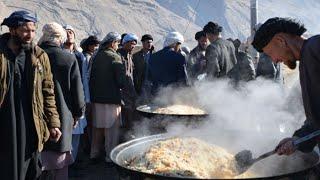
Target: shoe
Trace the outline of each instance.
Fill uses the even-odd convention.
[[[87,166],[88,165],[84,162],[80,163],[75,163],[69,166],[69,168],[76,170],[81,170],[86,168]]]
[[[70,178],[76,178],[83,177],[87,174],[76,171],[69,171],[68,176]]]
[[[116,167],[114,166],[116,165],[112,162],[107,162],[105,161],[104,163],[105,167],[110,168]]]
[[[91,149],[91,148],[92,147],[88,146],[84,148],[83,151],[86,155],[90,155]]]
[[[97,157],[93,158],[90,158],[90,164],[97,164],[101,162],[101,158]]]

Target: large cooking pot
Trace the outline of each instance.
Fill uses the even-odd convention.
[[[205,112],[206,113],[196,114],[191,112],[179,113],[181,114],[172,112],[170,113],[160,113],[156,111],[157,109],[166,107],[166,105],[165,105],[147,104],[146,105],[142,105],[137,107],[136,110],[143,116],[149,118],[156,116],[159,117],[179,117],[190,118],[194,118],[205,117],[209,115]]]
[[[299,180],[310,179],[305,177],[311,172],[317,164],[319,159],[318,153],[313,152],[307,154],[298,152],[293,155],[286,157],[282,158],[286,158],[280,162],[280,158],[276,156],[271,162],[264,162],[258,163],[252,167],[252,172],[258,176],[249,178],[246,179],[271,179],[284,180],[295,179]],[[119,173],[120,179],[133,180],[142,180],[151,179],[160,180],[171,179],[175,179],[179,180],[184,178],[175,177],[171,177],[146,173],[130,169],[126,166],[125,161],[140,155],[148,149],[151,145],[160,140],[164,140],[171,137],[169,135],[163,134],[148,136],[141,138],[135,139],[119,145],[112,150],[110,157],[116,166]],[[297,162],[297,159],[303,159],[303,162]],[[266,168],[270,166],[274,167],[271,169]],[[186,179],[192,179],[191,177]],[[273,168],[276,166],[278,168]]]
[[[166,113],[162,112],[162,113],[156,111],[160,108],[164,108],[170,106],[168,105],[167,105],[145,104],[147,105],[142,105],[137,107],[136,109],[141,116],[146,118],[149,123],[149,128],[153,134],[164,133],[167,131],[166,129],[169,125],[174,124],[180,123],[186,126],[193,127],[197,127],[204,123],[208,114],[204,111],[202,112],[205,112],[200,114],[198,113],[196,114],[191,112],[179,113],[174,112]]]

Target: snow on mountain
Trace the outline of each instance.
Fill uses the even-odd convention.
[[[209,21],[214,21],[220,24],[224,27],[224,36],[226,37],[239,38],[243,40],[250,35],[250,0],[177,0],[156,0],[160,5],[168,9],[169,11],[174,12],[178,15],[192,21],[195,25],[202,27]],[[320,8],[320,1],[316,0],[258,0],[258,22],[264,22],[269,18],[277,16],[294,18],[299,20],[305,24],[308,30],[307,34],[315,34],[319,32],[320,25],[317,19],[320,15],[320,11],[317,10]],[[190,12],[195,12],[195,16],[194,14]]]
[[[46,22],[55,21],[61,24],[71,24],[76,30],[76,34],[79,41],[86,36],[94,34],[101,38],[111,31],[117,31],[121,33],[128,32],[132,32],[140,36],[146,33],[154,35],[155,41],[159,50],[162,46],[163,38],[170,31],[178,31],[185,35],[186,44],[191,47],[195,45],[194,36],[195,32],[199,31],[209,21],[213,21],[217,22],[223,26],[224,30],[223,34],[226,38],[230,37],[244,40],[249,36],[250,28],[250,0],[147,0],[2,0],[0,3],[0,21],[14,10],[23,9],[31,11],[36,13],[39,19],[39,27],[37,31],[37,39],[41,34],[41,28]],[[308,30],[308,34],[317,34],[320,25],[316,18],[320,16],[320,1],[314,0],[259,0],[258,6],[259,13],[258,18],[261,23],[271,17],[277,16],[297,18],[306,24]],[[2,33],[6,31],[4,27]]]

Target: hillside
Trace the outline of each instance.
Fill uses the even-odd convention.
[[[249,8],[249,0],[144,0],[22,0],[2,0],[0,3],[0,20],[8,16],[13,10],[24,9],[29,10],[36,13],[39,19],[38,39],[41,33],[41,28],[46,22],[55,21],[64,24],[70,24],[76,28],[78,41],[88,35],[94,34],[102,39],[108,31],[131,32],[135,33],[140,36],[145,33],[149,33],[154,35],[157,47],[162,47],[163,37],[167,32],[176,30],[184,34],[188,46],[194,46],[194,33],[201,29],[209,21],[215,21],[221,24],[224,28],[224,37],[238,37],[243,40],[249,35],[249,19],[250,15]],[[259,0],[259,20],[262,22],[268,18],[274,16],[280,16],[298,18],[306,24],[309,34],[315,34],[319,28],[320,24],[315,20],[320,14],[320,2],[316,0],[285,0],[281,1],[273,0]],[[7,31],[4,27],[2,32]]]

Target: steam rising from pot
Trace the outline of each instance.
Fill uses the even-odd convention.
[[[196,128],[184,125],[179,119],[151,119],[145,119],[136,124],[134,132],[135,137],[139,137],[156,133],[152,127],[156,126],[166,120],[171,122],[165,129],[171,134],[177,135],[200,136],[210,142],[226,147],[234,152],[244,149],[255,149],[254,153],[260,153],[273,148],[281,138],[292,135],[295,129],[301,126],[304,120],[304,113],[299,88],[286,89],[283,85],[264,79],[257,79],[257,80],[242,84],[236,89],[226,80],[218,80],[211,82],[198,82],[194,87],[182,88],[169,87],[162,89],[154,100],[154,104],[184,104],[202,108],[210,114],[204,122],[196,122]]]

